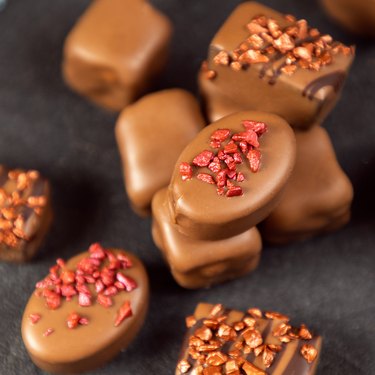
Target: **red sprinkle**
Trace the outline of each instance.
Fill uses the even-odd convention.
[[[79,323],[80,317],[78,313],[74,312],[72,312],[67,318],[66,322],[69,329],[73,329],[77,327]]]
[[[120,308],[117,313],[117,317],[116,317],[114,325],[117,327],[118,326],[127,318],[132,316],[132,311],[131,306],[129,301],[125,301],[123,305]]]
[[[215,184],[215,182],[212,176],[206,173],[201,173],[197,175],[197,179],[198,179],[204,182],[211,184]]]
[[[211,161],[213,160],[214,156],[213,152],[206,150],[204,150],[193,159],[193,164],[196,166],[200,167],[204,167],[208,166]]]
[[[242,189],[240,186],[231,186],[227,191],[226,196],[228,197],[241,196],[243,194]]]
[[[105,294],[99,293],[97,297],[97,302],[103,306],[107,308],[108,307],[112,306],[112,299],[108,296],[103,295]]]
[[[182,162],[179,169],[180,171],[181,177],[182,175],[182,180],[185,181],[191,179],[193,174],[193,170],[191,166],[186,162]]]
[[[228,129],[219,129],[215,131],[214,131],[211,136],[211,140],[220,142],[221,143],[225,141],[230,135],[230,130]]]
[[[260,151],[256,150],[250,150],[248,154],[247,153],[247,157],[249,161],[250,166],[250,170],[255,173],[258,172],[260,165],[260,161],[261,155]]]
[[[41,319],[41,315],[36,313],[33,313],[29,315],[29,319],[30,321],[33,325],[37,323],[39,323],[37,322]]]
[[[220,171],[221,170],[220,159],[218,157],[214,157],[213,161],[209,164],[208,168],[213,172],[216,173]]]
[[[137,284],[135,280],[128,276],[126,276],[123,274],[119,272],[116,275],[116,279],[125,286],[125,288],[127,292],[131,292],[133,290],[137,287]]]
[[[54,334],[54,329],[52,328],[48,328],[43,334],[43,336],[47,337],[51,335],[53,332]]]

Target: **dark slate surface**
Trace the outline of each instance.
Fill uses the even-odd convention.
[[[353,182],[356,194],[352,224],[337,233],[281,248],[265,248],[260,266],[257,271],[247,277],[208,290],[186,291],[175,284],[150,237],[150,220],[142,220],[132,213],[124,193],[119,159],[113,133],[116,116],[91,105],[65,87],[60,76],[61,51],[64,38],[89,0],[9,0],[6,9],[0,13],[0,162],[13,167],[36,168],[51,179],[56,221],[39,256],[32,263],[19,266],[8,264],[0,264],[0,374],[5,375],[42,374],[31,362],[23,346],[20,334],[20,323],[23,309],[36,281],[42,278],[56,257],[68,257],[87,248],[91,242],[101,241],[108,246],[118,246],[132,250],[144,260],[150,274],[152,294],[150,312],[144,328],[128,350],[95,374],[173,374],[184,329],[184,316],[192,311],[198,301],[222,302],[234,307],[244,309],[251,305],[280,311],[296,318],[295,323],[305,322],[323,335],[325,342],[319,371],[319,375],[375,375],[374,325],[375,207],[375,140],[375,94],[375,45],[345,34],[328,20],[314,1],[288,0],[269,0],[263,2],[282,11],[308,18],[312,24],[348,43],[358,43],[357,58],[340,102],[325,124],[332,137],[341,164]],[[230,11],[239,1],[232,0],[220,1],[155,0],[156,4],[171,17],[176,27],[169,67],[154,89],[179,86],[196,92],[195,76],[200,62],[204,57],[209,40]]]

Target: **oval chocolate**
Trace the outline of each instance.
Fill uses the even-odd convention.
[[[89,252],[85,252],[70,259],[66,264],[59,259],[56,266],[51,267],[49,276],[37,284],[37,288],[29,300],[25,309],[22,322],[22,337],[27,350],[34,363],[43,370],[53,373],[80,373],[100,366],[111,359],[131,342],[143,324],[146,315],[148,303],[148,279],[144,266],[138,258],[126,251],[115,249],[105,250],[97,243],[90,247]]]

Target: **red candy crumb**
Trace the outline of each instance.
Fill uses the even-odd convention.
[[[196,166],[200,167],[204,167],[208,166],[211,161],[213,160],[214,156],[213,152],[206,150],[204,150],[193,159],[193,164]]]
[[[180,173],[182,177],[183,181],[185,181],[191,179],[193,174],[193,170],[191,166],[187,163],[186,162],[182,162],[180,166]]]
[[[125,319],[132,316],[133,315],[132,312],[131,306],[129,301],[125,301],[118,311],[116,319],[114,324],[116,327],[120,325]]]
[[[36,313],[33,313],[29,315],[29,319],[32,325],[37,324],[40,319],[41,319],[41,315]]]
[[[48,328],[43,334],[43,336],[47,337],[51,335],[53,332],[54,334],[54,329],[52,328]]]
[[[209,174],[203,173],[201,173],[197,175],[197,179],[198,179],[204,182],[211,184],[215,184],[215,182],[212,176]]]
[[[247,157],[249,161],[250,166],[250,170],[255,173],[259,170],[260,166],[260,162],[261,154],[258,150],[250,150],[248,154],[247,153]]]

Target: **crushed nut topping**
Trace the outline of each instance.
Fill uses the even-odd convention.
[[[229,197],[241,196],[243,193],[241,186],[234,184],[243,182],[246,178],[242,172],[237,171],[237,166],[243,163],[245,158],[247,159],[249,168],[252,173],[256,173],[260,170],[261,154],[259,150],[259,139],[267,130],[267,126],[265,123],[251,120],[241,121],[245,131],[233,134],[229,129],[218,129],[211,134],[210,141],[210,146],[214,151],[208,150],[204,150],[194,157],[191,164],[187,162],[182,162],[179,167],[179,171],[182,181],[186,181],[192,179],[194,174],[194,169],[201,168],[205,168],[214,174],[204,173],[197,173],[196,178],[205,183],[216,185],[217,194]]]
[[[178,362],[177,368],[181,374],[200,374],[261,375],[268,374],[262,369],[268,369],[273,365],[278,354],[286,348],[287,343],[293,340],[312,340],[313,336],[305,325],[301,325],[300,328],[293,327],[287,323],[290,319],[283,314],[272,312],[263,313],[260,309],[254,308],[246,311],[252,316],[245,315],[241,320],[231,323],[227,321],[231,313],[221,305],[215,305],[207,318],[198,320],[193,316],[188,316],[187,321],[190,329],[188,342],[187,355]],[[317,356],[317,350],[311,345],[307,343],[302,346],[300,353],[306,360],[308,364],[312,363]],[[248,357],[251,353],[262,361],[262,368],[258,368]],[[271,332],[265,327],[275,327]],[[274,338],[279,339],[279,344],[275,344]],[[272,343],[267,341],[273,336]],[[278,321],[273,324],[272,320]]]
[[[27,208],[32,210],[35,214],[39,215],[46,203],[46,196],[30,196],[33,187],[35,183],[39,178],[39,173],[33,170],[29,171],[15,170],[8,171],[8,181],[15,187],[10,189],[5,186],[0,187],[0,243],[10,248],[16,249],[22,241],[28,241],[30,240],[24,230],[25,226],[25,216],[24,212]],[[10,185],[6,181],[5,185]]]
[[[340,54],[347,55],[354,54],[354,47],[348,47],[338,42],[334,42],[331,36],[322,34],[315,28],[311,28],[305,19],[297,20],[292,15],[286,15],[285,19],[288,24],[284,28],[275,20],[269,17],[262,15],[253,18],[246,26],[250,34],[246,39],[239,44],[237,48],[232,51],[220,51],[213,59],[214,65],[229,66],[236,71],[248,68],[247,67],[252,64],[264,64],[260,78],[271,74],[270,83],[275,83],[277,77],[282,73],[290,76],[294,74],[298,68],[316,71],[320,71],[323,67],[333,63],[335,55]],[[216,77],[217,73],[208,69],[207,62],[204,67],[207,78],[211,79]],[[276,67],[274,65],[283,59],[283,62]]]

